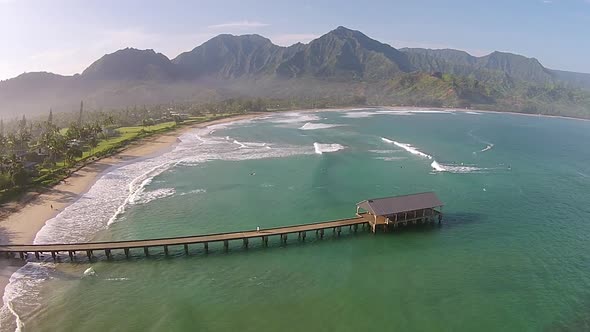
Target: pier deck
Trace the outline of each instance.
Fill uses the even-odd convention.
[[[272,236],[280,236],[282,243],[286,243],[288,234],[298,234],[298,238],[305,240],[306,232],[316,231],[319,237],[323,237],[325,229],[333,229],[335,234],[340,234],[342,227],[349,227],[351,231],[356,232],[359,225],[368,224],[368,220],[360,216],[353,218],[307,224],[263,229],[259,230],[192,236],[142,240],[62,244],[18,245],[0,245],[0,253],[5,253],[8,258],[17,253],[24,260],[28,253],[34,253],[38,260],[41,253],[50,253],[54,258],[60,253],[68,253],[72,260],[77,252],[86,252],[89,258],[93,257],[93,251],[104,251],[107,257],[110,258],[112,250],[125,250],[125,256],[129,256],[129,249],[143,248],[146,255],[149,255],[149,248],[162,247],[167,255],[169,246],[184,246],[185,251],[188,255],[188,245],[204,244],[204,252],[208,252],[208,243],[223,242],[225,250],[227,250],[229,241],[242,240],[244,248],[248,246],[248,240],[254,238],[260,238],[264,246],[268,245],[268,238]]]

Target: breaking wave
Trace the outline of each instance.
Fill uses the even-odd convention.
[[[315,142],[314,145],[314,149],[316,154],[320,154],[339,151],[346,148],[345,147],[345,146],[338,144],[323,144]]]
[[[309,130],[326,129],[331,128],[344,126],[340,124],[332,124],[318,123],[314,123],[308,122],[298,129],[303,130]]]
[[[315,114],[295,112],[289,112],[291,113],[286,113],[276,116],[269,117],[267,120],[270,122],[275,123],[285,124],[298,123],[316,121],[321,120],[321,118]]]
[[[431,167],[437,172],[445,172],[461,174],[462,173],[471,173],[483,171],[484,169],[474,166],[465,165],[461,164],[458,165],[454,164],[440,164],[435,160],[431,163]]]
[[[178,165],[196,165],[212,160],[229,160],[233,161],[270,158],[276,158],[314,153],[308,146],[299,146],[283,144],[271,149],[268,143],[250,142],[241,142],[230,137],[211,135],[213,131],[228,128],[227,124],[192,130],[179,137],[180,142],[172,151],[150,158],[142,158],[108,169],[85,194],[73,203],[65,208],[55,217],[47,221],[45,226],[36,234],[34,244],[61,243],[70,243],[88,241],[97,233],[106,229],[123,216],[127,208],[132,205],[143,204],[177,194],[173,188],[165,188],[153,190],[146,190],[155,177]],[[19,312],[27,315],[38,310],[41,286],[44,281],[50,279],[54,273],[54,264],[30,262],[14,273],[5,291],[3,298],[5,305],[0,312],[0,319],[3,329],[12,324],[10,329],[19,331],[23,325]],[[325,145],[318,148],[326,152],[337,149],[337,145]],[[205,193],[205,189],[196,189],[179,195]]]
[[[385,142],[387,143],[394,144],[394,145],[403,149],[412,154],[420,156],[428,159],[432,159],[432,156],[429,155],[420,151],[414,147],[409,144],[402,143],[395,141],[382,137],[381,139]]]

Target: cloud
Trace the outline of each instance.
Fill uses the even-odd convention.
[[[245,21],[231,22],[213,25],[209,25],[208,28],[211,29],[215,30],[232,29],[240,30],[247,29],[260,28],[264,27],[269,26],[269,24],[256,21],[252,21],[244,20]]]
[[[298,42],[307,43],[312,40],[317,38],[321,35],[317,34],[281,34],[273,36],[270,38],[275,44],[283,46],[289,46],[294,44]]]
[[[542,2],[545,4],[551,4],[554,2],[551,0],[543,0]]]

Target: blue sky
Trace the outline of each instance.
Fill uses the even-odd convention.
[[[124,47],[151,48],[172,58],[221,33],[243,34],[256,33],[267,37],[277,44],[288,45],[299,41],[306,42],[341,25],[362,31],[369,36],[397,47],[458,48],[479,56],[495,50],[507,51],[538,58],[546,67],[590,73],[590,0],[506,0],[486,1],[470,0],[444,1],[424,0],[402,1],[314,1],[220,0],[214,1],[84,0],[0,0],[0,79],[8,79],[24,72],[48,71],[64,74],[78,73],[102,55]]]

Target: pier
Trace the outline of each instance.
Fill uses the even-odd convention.
[[[281,244],[286,244],[289,236],[297,237],[297,241],[305,241],[309,233],[320,239],[324,238],[326,230],[331,231],[333,236],[339,237],[343,229],[353,234],[361,230],[370,229],[374,234],[379,226],[385,231],[410,224],[421,224],[441,222],[442,212],[436,208],[443,206],[433,193],[419,194],[368,200],[357,203],[357,217],[323,222],[236,232],[142,240],[78,243],[23,245],[0,245],[0,253],[4,253],[4,257],[11,258],[17,256],[24,260],[29,259],[31,252],[36,259],[40,260],[41,256],[48,253],[55,260],[62,254],[68,254],[70,261],[75,261],[79,252],[93,260],[95,252],[102,252],[107,259],[111,259],[114,251],[122,251],[128,259],[131,249],[141,249],[146,257],[150,255],[150,249],[158,248],[163,249],[165,256],[169,255],[170,247],[181,247],[187,256],[190,252],[191,247],[200,246],[205,253],[209,253],[209,243],[223,243],[223,250],[228,252],[230,242],[240,241],[243,248],[248,248],[251,241],[258,240],[263,247],[268,247],[269,237],[278,237]]]

